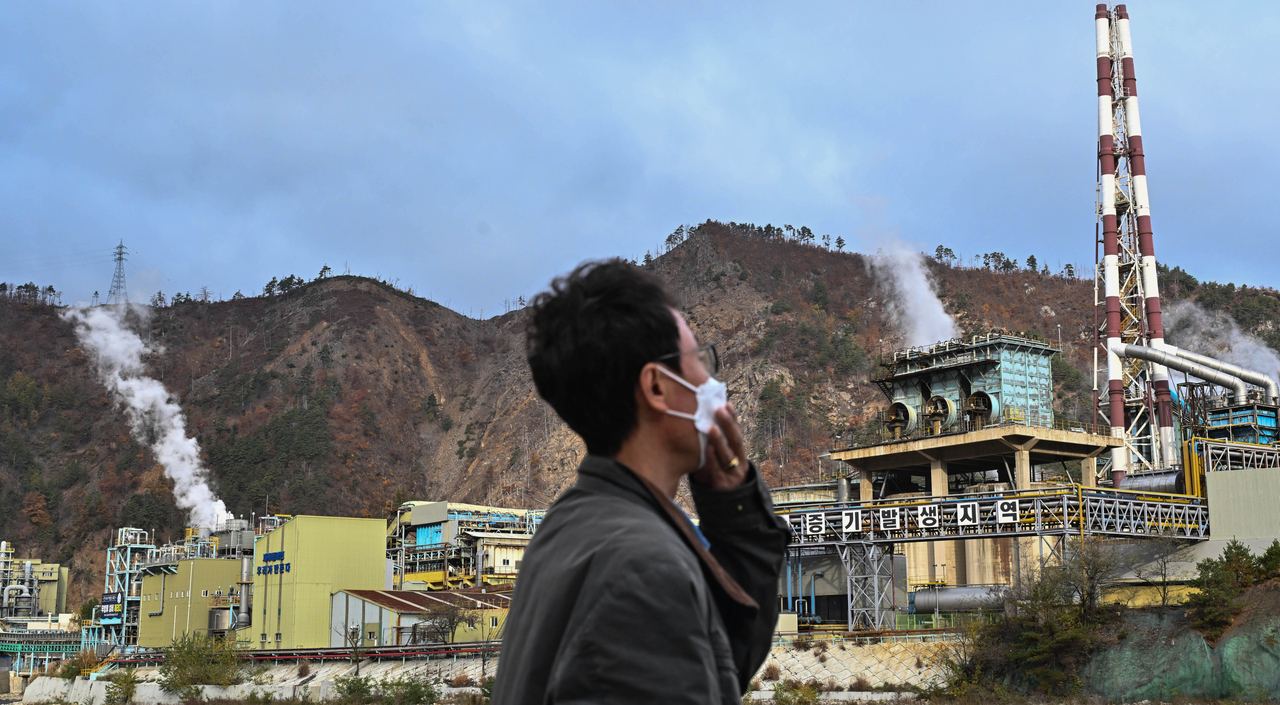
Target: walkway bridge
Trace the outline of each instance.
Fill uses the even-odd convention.
[[[852,543],[884,546],[899,543],[941,540],[957,540],[1031,536],[1096,535],[1127,537],[1171,537],[1198,541],[1208,539],[1209,521],[1207,500],[1199,497],[1107,489],[1073,484],[1052,488],[932,497],[920,497],[838,503],[816,500],[777,508],[792,527],[792,547],[835,546]]]
[[[776,510],[792,528],[791,550],[800,555],[838,554],[845,571],[849,629],[886,629],[892,626],[895,612],[892,567],[893,546],[900,543],[1030,537],[1101,536],[1142,539],[1171,537],[1199,542],[1209,538],[1208,502],[1200,497],[1116,490],[1071,484],[1047,488],[960,495],[838,502],[815,495],[781,498]],[[1049,556],[1041,555],[1041,562],[1061,557],[1061,541],[1051,543]]]

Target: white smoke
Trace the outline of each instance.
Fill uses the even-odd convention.
[[[958,337],[961,332],[936,295],[921,253],[897,239],[884,239],[875,255],[868,257],[867,261],[874,275],[891,284],[896,297],[888,304],[890,312],[906,337],[906,346],[920,346]]]
[[[99,378],[117,403],[124,407],[133,435],[139,442],[149,445],[153,454],[174,484],[174,494],[177,505],[188,512],[191,525],[212,528],[228,517],[224,503],[215,496],[208,483],[208,470],[201,464],[199,444],[185,433],[185,418],[175,397],[157,380],[148,376],[142,356],[162,350],[146,343],[125,325],[126,312],[131,311],[145,320],[150,313],[146,307],[134,304],[130,310],[122,306],[75,307],[64,310],[61,317],[75,325],[76,337],[94,359]]]
[[[1256,337],[1242,330],[1236,322],[1223,312],[1206,310],[1193,301],[1176,301],[1164,308],[1163,319],[1166,340],[1172,345],[1254,371],[1262,373],[1274,379],[1280,380],[1280,354]]]

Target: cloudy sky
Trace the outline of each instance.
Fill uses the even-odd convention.
[[[1096,94],[1091,3],[927,3],[493,2],[471,0],[455,3],[74,2],[10,3],[0,21],[0,281],[51,283],[78,301],[111,284],[110,247],[122,238],[133,254],[128,273],[134,300],[162,291],[257,292],[273,275],[315,276],[322,265],[399,281],[465,314],[488,317],[583,259],[653,250],[678,224],[706,220],[804,225],[866,250],[891,233],[928,250],[943,243],[965,256],[997,250],[1022,260],[1031,253],[1052,267],[1093,262]],[[1275,129],[1280,98],[1280,4],[1134,3],[1130,4],[1158,257],[1208,279],[1278,286],[1280,132]]]

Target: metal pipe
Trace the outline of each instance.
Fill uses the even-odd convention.
[[[239,592],[239,603],[236,620],[238,628],[248,626],[251,620],[251,610],[248,591],[252,583],[252,575],[253,559],[249,557],[241,557],[241,576]]]
[[[147,613],[149,617],[163,616],[166,596],[166,583],[167,573],[161,573],[162,581],[161,589],[160,593],[161,603],[159,611]]]
[[[1266,390],[1267,403],[1275,404],[1280,396],[1280,385],[1273,379],[1263,373],[1247,369],[1206,356],[1191,352],[1172,346],[1165,345],[1165,350],[1183,358],[1202,365],[1231,375],[1251,384],[1262,387]]]
[[[10,591],[15,590],[21,590],[22,594],[22,597],[29,597],[30,595],[27,587],[22,585],[10,585],[5,587],[3,593],[3,607],[8,609],[10,602]]]
[[[1231,375],[1195,363],[1170,353],[1142,346],[1132,345],[1122,345],[1114,349],[1114,352],[1124,357],[1142,359],[1162,364],[1169,368],[1188,373],[1206,381],[1229,389],[1237,403],[1247,400],[1247,388],[1243,380]]]
[[[1120,358],[1113,351],[1121,341],[1121,318],[1119,268],[1119,233],[1116,209],[1116,162],[1112,75],[1113,69],[1111,46],[1111,15],[1106,4],[1097,4],[1095,22],[1098,106],[1099,213],[1102,224],[1104,253],[1103,268],[1106,320],[1106,338],[1109,415],[1112,437],[1124,438],[1126,432],[1124,408],[1124,386]],[[1111,449],[1113,477],[1121,478],[1129,469],[1129,449],[1124,445]]]

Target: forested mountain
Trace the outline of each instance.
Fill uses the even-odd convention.
[[[261,295],[217,302],[181,295],[154,307],[140,334],[164,350],[149,360],[151,371],[181,402],[219,494],[236,514],[271,512],[383,516],[405,499],[438,499],[532,507],[548,505],[572,480],[583,445],[536,396],[523,357],[523,310],[477,321],[378,280],[329,275],[309,283],[291,275]],[[877,355],[897,347],[902,339],[892,287],[864,255],[833,250],[806,229],[709,222],[669,236],[669,250],[644,264],[671,283],[699,337],[718,343],[732,399],[742,413],[752,455],[773,484],[814,479],[822,452],[868,436],[884,400],[867,378]],[[172,486],[146,445],[131,436],[123,414],[108,396],[70,324],[60,318],[56,290],[33,285],[0,290],[0,538],[14,542],[20,554],[72,565],[71,603],[99,593],[110,528],[125,525],[157,530],[161,539],[179,536],[185,519],[174,506]],[[1058,325],[1068,354],[1056,365],[1061,413],[1087,418],[1093,285],[1087,280],[1020,267],[994,252],[980,269],[956,266],[943,246],[923,261],[947,310],[967,335],[998,329],[1057,342]],[[1170,297],[1206,299],[1276,342],[1277,292],[1200,283],[1179,269],[1164,272]]]

